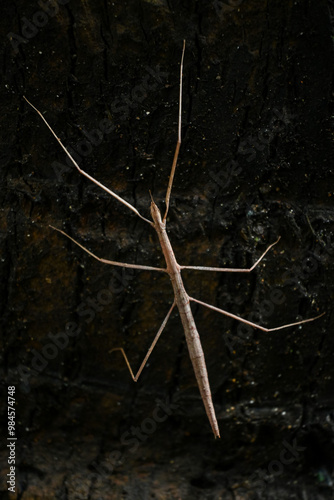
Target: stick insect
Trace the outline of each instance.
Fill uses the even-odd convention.
[[[221,437],[213,404],[204,354],[190,305],[193,302],[251,326],[266,332],[270,332],[306,323],[321,317],[324,313],[312,318],[303,320],[273,328],[266,328],[190,296],[186,292],[181,275],[182,269],[190,269],[200,271],[220,272],[249,273],[256,268],[271,248],[278,243],[280,237],[273,243],[269,245],[265,251],[250,268],[243,269],[179,265],[176,259],[166,231],[166,224],[172,188],[181,142],[182,83],[183,66],[185,47],[184,41],[180,66],[178,124],[177,144],[175,150],[165,198],[165,209],[163,217],[151,194],[150,212],[152,221],[141,215],[136,208],[113,191],[102,184],[83,170],[78,165],[41,113],[24,97],[28,104],[37,112],[79,172],[80,173],[127,207],[148,224],[155,229],[158,236],[162,252],[166,262],[166,268],[159,268],[150,266],[133,264],[111,261],[97,256],[63,231],[52,226],[51,227],[64,235],[90,255],[102,263],[128,268],[161,272],[169,275],[174,293],[174,300],[153,341],[136,375],[133,371],[123,348],[119,347],[112,349],[121,351],[133,380],[137,381],[165,327],[175,306],[177,306],[181,319],[192,364],[203,403],[215,438]]]

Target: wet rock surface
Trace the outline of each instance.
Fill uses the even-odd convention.
[[[7,415],[7,385],[16,387],[16,494],[7,492],[8,454],[4,432],[0,454],[2,498],[113,499],[124,498],[191,499],[332,499],[334,412],[333,389],[333,260],[334,248],[332,112],[333,2],[226,1],[194,2],[135,1],[113,2],[87,1],[78,5],[63,1],[48,5],[19,1],[7,6],[1,24],[3,45],[1,103],[2,127],[0,213],[1,378],[3,382],[2,412]],[[21,99],[24,94],[45,116],[82,168],[149,217],[150,191],[162,210],[177,134],[179,66],[182,42],[186,38],[182,140],[167,227],[179,264],[242,268],[251,266],[271,242],[281,239],[252,274],[183,272],[188,294],[269,328],[327,312],[315,323],[267,334],[202,307],[192,307],[202,341],[222,439],[215,441],[197,389],[178,313],[173,314],[137,384],[132,381],[120,352],[108,352],[115,347],[125,348],[134,369],[139,366],[173,300],[169,278],[156,273],[125,270],[100,264],[48,225],[62,229],[101,258],[163,267],[156,234],[145,222],[77,172],[35,112]]]

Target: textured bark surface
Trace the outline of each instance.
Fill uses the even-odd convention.
[[[164,0],[26,2],[18,0],[4,7],[1,22],[2,43],[0,232],[1,378],[4,382],[1,402],[5,423],[7,385],[16,386],[16,494],[8,496],[6,482],[8,472],[5,424],[0,450],[1,498],[40,499],[180,499],[331,498],[334,454],[333,273],[334,240],[332,115],[334,2],[263,0],[180,1]],[[167,278],[156,273],[124,271],[100,264],[50,227],[60,227],[101,257],[140,264],[163,265],[156,236],[148,225],[73,169],[39,117],[22,101],[23,94],[38,107],[87,172],[132,203],[145,217],[149,217],[150,191],[162,209],[177,133],[179,66],[183,38],[187,41],[184,69],[183,141],[172,196],[167,229],[179,264],[248,268],[279,235],[283,238],[252,275],[183,272],[189,295],[270,327],[327,312],[318,322],[266,335],[199,306],[193,308],[205,355],[222,439],[214,441],[197,388],[178,315],[174,312],[139,381],[133,384],[120,353],[108,353],[113,347],[124,346],[134,368],[138,367],[172,302],[172,290]]]

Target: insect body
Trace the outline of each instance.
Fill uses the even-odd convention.
[[[170,242],[166,230],[166,224],[162,221],[160,211],[152,199],[151,206],[151,214],[154,224],[167,265],[167,271],[171,280],[174,292],[174,302],[178,308],[182,323],[188,347],[190,357],[194,370],[201,396],[215,437],[220,437],[218,425],[213,405],[207,370],[203,351],[200,339],[192,313],[190,305],[190,299],[184,287],[181,275],[181,269],[177,262]]]
[[[260,262],[266,254],[280,239],[271,244],[249,269],[236,269],[195,266],[182,266],[177,263],[171,244],[166,231],[166,222],[174,176],[181,142],[182,79],[182,75],[185,44],[184,42],[180,67],[179,113],[178,122],[178,137],[165,200],[166,207],[163,219],[159,209],[152,198],[150,210],[152,221],[142,216],[135,207],[81,169],[62,143],[43,116],[25,97],[25,99],[39,115],[42,119],[79,172],[126,206],[147,223],[154,228],[157,233],[167,268],[160,268],[135,264],[123,263],[100,258],[71,237],[59,229],[53,228],[66,236],[93,257],[103,263],[129,268],[169,273],[174,293],[174,300],[151,345],[136,375],[135,376],[123,348],[115,348],[111,350],[121,350],[134,382],[137,381],[164,328],[176,304],[179,311],[186,339],[190,357],[204,406],[215,437],[220,437],[219,429],[213,404],[204,355],[199,335],[190,306],[190,302],[195,302],[208,308],[266,332],[274,331],[312,321],[323,315],[324,313],[316,317],[269,329],[244,319],[238,316],[189,296],[185,290],[181,275],[182,269],[191,269],[201,271],[226,272],[251,272]]]

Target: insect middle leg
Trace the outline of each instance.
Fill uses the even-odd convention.
[[[268,247],[252,266],[249,268],[223,268],[217,267],[195,266],[180,266],[181,270],[184,269],[188,269],[204,271],[228,272],[240,272],[248,273],[254,270],[262,260],[270,249],[280,241],[281,237],[279,236],[277,240],[268,246]]]

